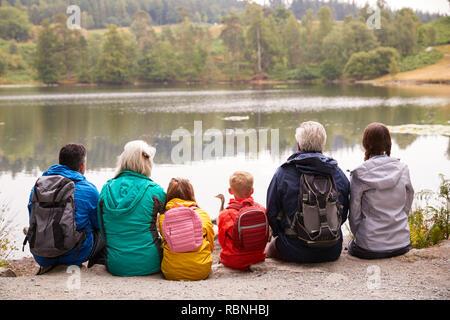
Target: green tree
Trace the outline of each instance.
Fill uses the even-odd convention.
[[[353,54],[346,65],[344,71],[345,76],[354,79],[359,80],[371,78],[375,74],[375,70],[370,68],[373,67],[371,63],[371,55],[367,52],[359,52]]]
[[[421,25],[418,29],[418,44],[423,47],[426,47],[434,45],[436,40],[436,30],[433,26],[429,25]]]
[[[325,60],[324,62],[320,64],[320,75],[323,79],[328,80],[334,80],[338,79],[341,75],[341,70],[340,66],[335,63],[334,61],[330,60]]]
[[[182,67],[182,77],[186,80],[200,80],[201,76],[204,71],[204,69],[209,52],[209,46],[211,42],[211,36],[209,33],[208,29],[199,26],[192,23],[190,19],[185,19],[184,22],[176,26],[175,33],[175,46],[177,53],[177,57]]]
[[[342,72],[346,64],[352,55],[352,54],[363,51],[369,51],[377,47],[378,43],[376,38],[372,31],[368,29],[365,24],[357,20],[349,20],[349,21],[340,26],[336,26],[324,39],[321,48],[324,59],[329,63],[333,64],[334,68]]]
[[[107,33],[105,34],[105,38],[101,54],[98,60],[96,68],[97,82],[117,84],[127,82],[129,78],[129,74],[127,70],[128,64],[126,56],[126,49],[125,44],[115,25],[109,25]]]
[[[0,52],[0,76],[1,76],[5,74],[7,70],[7,63],[6,59],[7,59],[6,55],[4,53]]]
[[[399,66],[397,60],[393,58],[391,58],[388,69],[388,73],[394,76],[399,72]]]
[[[57,39],[52,29],[48,20],[44,20],[42,25],[42,29],[39,34],[37,42],[36,51],[36,56],[34,61],[34,65],[37,71],[37,78],[46,84],[52,84],[57,83],[62,72],[60,67],[60,63],[54,58],[55,46]]]
[[[6,7],[0,7],[0,38],[7,39],[14,39],[17,41],[24,41],[28,40],[31,36],[31,29],[32,25],[29,20],[28,15],[26,12],[13,7],[8,6]]]
[[[314,21],[315,17],[313,9],[307,9],[302,19],[302,28],[304,31],[304,37],[303,46],[304,50],[302,50],[303,54],[303,60],[307,63],[313,63],[317,62],[322,59],[321,48],[321,40],[318,32],[317,27],[314,27]]]
[[[159,82],[162,81],[172,81],[176,80],[180,72],[180,66],[173,47],[171,43],[168,40],[160,42],[155,46],[152,49],[141,62],[139,70],[139,74],[142,79]]]
[[[248,26],[246,34],[246,38],[249,56],[251,61],[254,61],[255,71],[260,74],[264,71],[269,71],[277,62],[277,58],[280,58],[281,45],[279,41],[279,35],[277,26],[274,17],[270,16],[266,19],[264,16],[264,12],[262,7],[253,3],[248,3],[246,9],[246,17]]]
[[[55,22],[52,28],[52,31],[57,39],[53,45],[54,49],[52,53],[52,57],[58,65],[67,80],[72,79],[73,73],[79,71],[80,67],[83,63],[82,56],[82,52],[85,48],[86,43],[82,39],[84,38],[79,30],[71,30],[67,28],[66,17],[63,13],[54,18]]]
[[[375,69],[375,72],[374,76],[379,76],[392,72],[391,68],[393,68],[397,65],[398,66],[399,55],[396,49],[392,48],[384,47],[379,47],[375,49],[368,52],[371,56],[371,62]]]
[[[154,30],[151,26],[151,18],[149,14],[144,11],[138,11],[135,15],[133,21],[131,25],[131,30],[134,34],[139,44],[139,48],[145,53],[149,51],[156,41],[158,39]]]
[[[244,28],[241,23],[239,16],[233,13],[232,13],[221,19],[224,26],[221,32],[220,37],[227,48],[228,49],[226,54],[227,72],[231,79],[233,79],[239,76],[243,58],[244,52],[245,41],[244,34]]]
[[[287,21],[285,26],[283,30],[283,39],[284,43],[283,44],[286,51],[287,59],[289,68],[296,68],[300,64],[301,60],[302,49],[300,29],[299,25],[297,20],[293,14],[291,14]]]
[[[331,9],[327,6],[322,6],[324,7],[321,7],[317,14],[317,15],[319,19],[319,25],[318,36],[320,40],[324,39],[331,31],[333,27],[334,21],[332,17]]]
[[[396,35],[396,44],[394,47],[400,51],[404,56],[409,55],[415,53],[417,49],[419,36],[418,35],[418,28],[421,23],[417,16],[410,8],[404,8],[397,12],[396,17],[395,23]]]
[[[345,67],[345,76],[358,80],[374,78],[388,73],[395,72],[395,70],[399,56],[398,52],[393,48],[379,47],[368,52],[359,52],[352,55]]]

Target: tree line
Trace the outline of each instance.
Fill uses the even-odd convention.
[[[51,19],[59,13],[64,13],[68,5],[79,5],[82,15],[82,27],[88,29],[104,28],[108,24],[114,24],[118,26],[130,26],[137,11],[144,11],[149,14],[152,24],[157,25],[175,24],[181,22],[188,15],[193,22],[214,23],[220,23],[223,17],[233,11],[240,12],[244,11],[248,0],[1,0],[0,6],[12,6],[27,12],[31,23],[40,26],[45,19]],[[349,13],[357,18],[360,8],[355,2],[344,2],[336,0],[267,0],[267,6],[273,9],[280,7],[289,8],[299,20],[303,17],[308,9],[312,9],[315,14],[325,5],[330,8],[334,19],[343,20]],[[427,12],[415,11],[422,22],[442,17],[438,14],[432,14]]]
[[[308,9],[299,21],[292,10],[273,2],[271,7],[264,7],[254,3],[247,3],[243,12],[233,11],[222,18],[219,27],[195,23],[187,13],[177,24],[155,27],[151,15],[142,10],[135,13],[129,28],[122,28],[110,23],[105,33],[69,30],[66,25],[67,17],[63,14],[44,20],[39,31],[31,64],[38,80],[48,84],[67,81],[105,83],[194,81],[240,81],[254,79],[304,80],[369,79],[388,73],[394,74],[402,70],[402,62],[407,58],[426,55],[424,48],[436,43],[437,31],[432,25],[423,23],[411,9],[402,9],[394,13],[386,6],[384,1],[378,1],[381,12],[381,29],[368,29],[366,22],[370,15],[367,6],[360,9],[356,18],[351,13],[342,21],[336,21],[329,6],[321,6],[316,15],[313,9]],[[0,18],[4,10],[15,11],[9,13],[22,27],[29,23],[27,14],[11,7],[0,8]],[[432,51],[433,59],[441,58],[438,52]]]

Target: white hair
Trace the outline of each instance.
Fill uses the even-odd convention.
[[[117,176],[124,171],[131,171],[136,172],[145,176],[150,177],[153,165],[153,159],[156,153],[156,149],[148,144],[144,141],[141,140],[129,141],[124,147],[124,150],[120,156],[118,157],[118,161],[116,175]]]
[[[313,121],[308,121],[302,123],[296,130],[295,138],[302,151],[303,150],[309,152],[321,152],[324,148],[326,141],[327,136],[324,127],[320,123]]]

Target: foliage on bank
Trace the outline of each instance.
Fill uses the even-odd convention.
[[[6,204],[2,204],[0,207],[0,267],[6,267],[6,262],[11,253],[17,249],[11,242],[9,235],[10,229],[10,222],[5,218],[6,214],[9,210]]]
[[[0,15],[5,17],[0,28],[0,82],[11,83],[36,81],[48,84],[59,83],[110,83],[117,84],[138,82],[247,81],[253,79],[267,79],[314,81],[348,79],[352,80],[371,79],[381,75],[415,69],[435,62],[443,56],[435,50],[428,52],[424,49],[443,40],[441,22],[422,23],[414,12],[409,9],[402,9],[394,13],[381,2],[381,30],[369,29],[366,24],[368,7],[361,8],[358,19],[348,14],[343,22],[334,20],[332,10],[326,5],[315,11],[307,9],[299,22],[292,11],[283,7],[263,7],[254,3],[248,3],[242,11],[232,12],[221,18],[221,26],[198,23],[187,12],[175,25],[155,27],[153,17],[145,11],[137,11],[130,21],[129,28],[121,28],[112,23],[105,32],[81,30],[69,30],[66,25],[66,16],[62,14],[42,20],[41,26],[31,29],[28,15],[15,8],[7,6],[0,8]],[[12,27],[7,36],[3,34],[12,19],[18,20],[25,31],[14,33],[17,28]]]
[[[420,206],[413,211],[409,218],[409,223],[411,234],[411,242],[413,247],[418,249],[427,247],[438,244],[442,239],[449,239],[450,225],[450,179],[445,178],[441,173],[440,178],[441,182],[437,193],[429,190],[419,192],[416,196],[417,200],[426,202],[426,206]]]

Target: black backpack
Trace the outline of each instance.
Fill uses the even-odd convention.
[[[86,238],[85,230],[78,231],[74,215],[75,211],[75,203],[74,199],[75,183],[69,179],[59,175],[54,175],[50,176],[43,176],[38,179],[34,187],[32,198],[32,208],[30,218],[30,225],[23,244],[24,247],[29,241],[31,253],[38,256],[49,258],[57,257],[65,254],[76,247],[74,258],[78,255],[79,250]]]
[[[338,200],[338,192],[333,177],[328,175],[300,174],[300,187],[298,199],[298,211],[296,212],[292,221],[286,216],[289,226],[285,231],[286,236],[291,237],[296,237],[304,241],[308,247],[332,247],[341,239],[341,224],[342,220]]]

